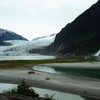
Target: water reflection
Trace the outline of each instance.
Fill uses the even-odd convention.
[[[45,72],[54,74],[65,75],[70,75],[79,76],[88,77],[100,79],[100,70],[98,69],[87,69],[83,68],[85,69],[79,68],[66,68],[58,67],[54,67],[40,66],[36,66],[32,67],[33,70]]]

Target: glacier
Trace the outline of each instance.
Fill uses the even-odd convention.
[[[54,35],[47,36],[36,38],[31,41],[19,40],[12,40],[4,41],[12,44],[10,45],[12,46],[0,46],[0,56],[30,56],[35,55],[30,53],[29,54],[29,50],[36,49],[40,49],[45,47],[49,45],[53,42],[54,42],[54,41],[56,34],[52,34]]]
[[[49,45],[54,42],[56,35],[57,34],[53,34],[49,36],[44,36],[36,38],[35,37],[32,41],[18,40],[10,40],[4,41],[11,44],[10,46],[0,46],[0,56],[37,56],[37,54],[35,54],[29,53],[29,50],[36,49],[40,49],[45,47]],[[93,55],[95,56],[100,56],[100,49],[98,52]],[[43,56],[42,54],[41,56]]]

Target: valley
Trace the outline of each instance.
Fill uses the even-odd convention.
[[[39,89],[40,93],[40,94],[45,95],[46,92],[52,96],[46,98],[42,98],[42,99],[43,100],[94,100],[100,100],[100,43],[100,0],[98,0],[98,1],[85,11],[77,17],[71,22],[66,24],[66,26],[61,29],[58,33],[50,34],[52,35],[42,36],[34,38],[30,41],[22,36],[14,32],[4,29],[0,28],[0,84],[4,87],[5,83],[6,85],[19,84],[25,78],[26,82],[36,89],[37,88]],[[0,100],[16,100],[14,99],[7,99],[3,93],[1,93],[0,96]],[[56,94],[56,98],[54,99],[51,97]],[[38,97],[33,100],[42,100]],[[11,92],[15,92],[16,88]],[[25,100],[25,96],[24,99],[20,99]],[[27,99],[30,100],[32,99]]]

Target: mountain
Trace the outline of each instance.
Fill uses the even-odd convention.
[[[43,39],[43,40],[46,39],[47,40],[47,39],[50,40],[52,38],[52,39],[55,38],[55,36],[56,34],[52,34],[50,36],[41,36],[41,37],[34,38],[32,41],[41,40]],[[53,38],[52,37],[53,37]]]
[[[54,42],[56,34],[52,34],[49,36],[44,36],[36,38],[32,40],[34,42],[34,46],[35,44],[40,47],[36,48],[36,45],[35,48],[29,50],[30,53],[36,53],[41,54],[45,54],[50,55],[46,52],[49,50],[46,50],[47,47]]]
[[[100,49],[100,0],[98,0],[98,2],[97,3],[93,5],[88,9],[80,15],[72,22],[66,25],[56,36],[54,43],[47,48],[52,51],[52,52],[56,54],[73,55],[71,54],[78,55],[85,55],[92,54],[96,52]]]
[[[11,31],[6,30],[4,29],[0,29],[0,41],[13,40],[27,40],[27,39]]]

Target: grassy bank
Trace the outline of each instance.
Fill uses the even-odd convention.
[[[85,59],[84,56],[77,56],[79,57],[74,56],[76,57],[72,56],[73,57],[70,56],[68,57],[59,57],[54,59],[40,60],[12,60],[0,61],[0,67],[4,67],[2,68],[8,67],[6,68],[11,67],[21,67],[26,65],[30,65],[33,64],[31,65],[40,64],[53,63],[65,63],[69,62],[67,63],[78,62],[90,62],[97,61],[97,59],[93,57]]]

